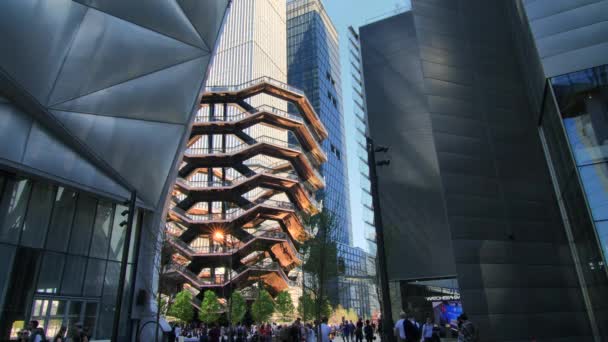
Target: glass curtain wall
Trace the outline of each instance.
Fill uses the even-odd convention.
[[[350,220],[350,213],[344,129],[344,118],[342,110],[342,99],[338,39],[335,30],[320,3],[316,1],[289,1],[288,5],[287,24],[288,48],[288,83],[303,90],[329,132],[329,136],[322,144],[323,149],[328,157],[328,162],[321,166],[321,170],[326,182],[326,188],[323,192],[323,205],[336,216],[336,233],[332,240],[349,245],[351,241]]]
[[[608,338],[608,272],[606,268],[606,258],[608,234],[608,66],[601,66],[552,78],[546,88],[540,120],[540,131],[551,169],[557,196],[563,216],[575,260],[579,279],[591,318],[598,330],[598,334],[604,338]]]
[[[584,190],[604,253],[604,258],[608,253],[608,65],[597,67],[553,78],[551,81],[560,110],[567,137],[579,172]]]
[[[0,173],[0,266],[0,340],[16,338],[18,332],[31,320],[38,320],[50,340],[63,324],[70,330],[75,323],[82,323],[92,338],[109,340],[112,330],[121,262],[127,226],[119,224],[126,219],[120,214],[127,208],[123,205],[53,184],[12,174]],[[127,331],[127,319],[123,319],[121,329],[123,336]],[[134,256],[129,255],[128,278]],[[129,293],[130,279],[126,280],[125,293]],[[123,308],[129,309],[126,299]]]

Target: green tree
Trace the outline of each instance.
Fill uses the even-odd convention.
[[[299,297],[298,313],[301,318],[305,321],[309,321],[314,319],[314,304],[313,300],[309,294],[308,295],[308,291],[306,291],[303,295]]]
[[[294,310],[295,310],[291,296],[288,291],[281,291],[275,298],[275,306],[276,310],[279,314],[281,319],[284,321],[288,321],[293,319]]]
[[[304,321],[308,321],[316,319],[316,310],[317,300],[316,296],[307,290],[299,299],[298,313]],[[321,304],[320,313],[321,318],[324,316],[329,318],[332,312],[332,308],[329,300],[325,299]]]
[[[252,304],[251,309],[252,318],[258,323],[267,322],[273,314],[275,309],[273,299],[267,291],[263,289],[259,291],[259,294]]]
[[[238,291],[234,291],[231,296],[230,301],[230,316],[232,324],[236,324],[242,321],[246,313],[247,309],[246,302],[242,294]]]
[[[218,320],[221,314],[222,308],[221,304],[219,303],[218,298],[214,292],[210,290],[204,291],[204,296],[199,313],[199,319],[203,322],[207,324],[214,323]]]
[[[306,257],[302,270],[310,276],[305,278],[303,293],[309,292],[309,297],[313,304],[313,318],[319,320],[323,317],[331,314],[331,305],[328,312],[328,302],[327,293],[328,283],[331,279],[335,279],[339,275],[337,252],[337,245],[332,239],[336,232],[336,224],[335,215],[325,207],[319,214],[311,217],[304,217],[304,223],[312,230],[314,237],[305,242],[303,246],[303,253]]]
[[[186,290],[181,290],[176,296],[174,301],[170,306],[168,311],[168,315],[176,318],[183,322],[187,323],[191,321],[194,316],[194,310],[191,302],[192,300],[192,293]]]

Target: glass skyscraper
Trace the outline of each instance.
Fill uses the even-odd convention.
[[[329,284],[329,298],[335,306],[339,304],[346,308],[353,308],[361,317],[371,317],[372,311],[378,306],[370,302],[370,294],[375,295],[375,288],[369,287],[368,254],[360,248],[353,247],[353,242],[349,201],[346,149],[340,68],[338,34],[320,1],[316,0],[292,0],[287,3],[288,71],[288,83],[304,90],[328,131],[330,137],[324,141],[323,148],[328,157],[328,162],[321,167],[326,183],[323,205],[335,215],[336,225],[334,240],[337,244],[338,270],[338,278]]]
[[[344,118],[342,108],[342,99],[339,54],[338,35],[334,27],[320,2],[316,0],[294,0],[287,3],[287,33],[288,45],[287,49],[288,83],[303,90],[319,115],[323,123],[329,132],[329,138],[323,142],[323,148],[328,157],[328,162],[322,166],[322,172],[326,182],[323,205],[335,215],[337,227],[335,241],[349,245],[352,240],[350,225],[350,214],[344,128]]]

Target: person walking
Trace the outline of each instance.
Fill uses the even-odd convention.
[[[323,316],[322,321],[320,327],[320,332],[321,336],[319,337],[319,341],[322,342],[328,342],[330,341],[330,337],[331,329],[328,324],[328,318]]]
[[[361,318],[359,318],[356,325],[355,334],[356,342],[363,342],[363,322]]]
[[[209,339],[207,326],[203,325],[200,330],[199,342],[209,342]]]
[[[415,319],[412,314],[409,319],[405,319],[403,323],[406,338],[406,342],[419,342],[421,338],[420,335],[420,331],[419,326],[415,320]]]
[[[64,342],[66,341],[66,337],[67,327],[65,326],[61,326],[60,329],[54,337],[52,341],[53,342]]]
[[[342,328],[343,340],[346,342],[351,342],[351,328],[350,324],[348,320],[345,320],[342,324]]]
[[[432,342],[433,338],[434,329],[434,325],[433,325],[430,317],[427,317],[425,323],[422,328],[422,337],[424,342]]]
[[[470,321],[469,321],[468,317],[466,313],[462,313],[458,318],[458,328],[459,326],[458,335],[458,342],[479,342],[479,332],[477,327]]]
[[[406,318],[406,314],[403,312],[400,313],[400,318],[395,324],[394,329],[394,333],[396,337],[397,337],[399,342],[405,342],[406,340],[405,324]]]
[[[218,327],[216,323],[214,323],[212,327],[209,331],[209,342],[220,342],[221,332],[220,328]]]
[[[367,342],[372,342],[374,337],[374,330],[372,326],[371,325],[369,320],[366,320],[364,329],[364,334],[366,341]]]
[[[28,330],[30,331],[28,342],[41,342],[45,340],[45,334],[42,328],[39,328],[39,322],[36,320],[31,320],[28,326]]]
[[[307,323],[306,326],[306,342],[316,342],[316,338],[315,331],[313,327],[310,323]]]

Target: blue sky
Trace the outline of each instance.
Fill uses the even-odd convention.
[[[350,73],[350,64],[348,58],[347,32],[348,26],[352,26],[356,29],[359,27],[390,15],[394,12],[401,11],[410,7],[410,0],[322,0],[325,8],[340,36],[340,55],[341,55],[343,106],[345,118],[345,130],[347,146],[347,158],[350,189],[353,238],[353,245],[366,249],[365,241],[363,235],[363,220],[361,216],[361,195],[356,148],[353,107]]]

